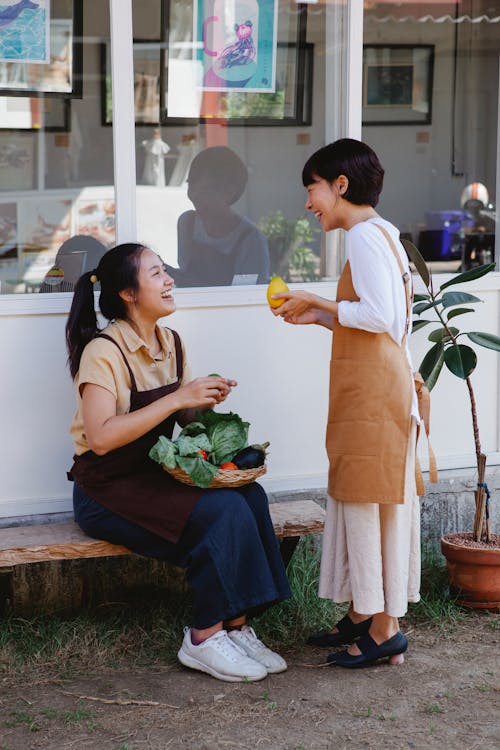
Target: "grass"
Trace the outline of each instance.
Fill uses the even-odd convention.
[[[0,621],[0,671],[39,667],[56,669],[61,676],[70,676],[93,667],[113,667],[175,662],[183,627],[190,622],[191,601],[187,594],[168,592],[168,601],[162,592],[142,589],[139,601],[120,602],[94,608],[75,616],[40,616],[27,619],[9,616]],[[311,632],[332,626],[346,609],[317,597],[320,551],[316,538],[308,537],[300,542],[288,570],[293,595],[291,599],[271,608],[252,622],[261,638],[283,650],[300,647]],[[425,550],[422,574],[422,601],[411,606],[404,622],[409,626],[426,623],[447,629],[473,615],[461,609],[448,597],[446,571],[439,555]]]

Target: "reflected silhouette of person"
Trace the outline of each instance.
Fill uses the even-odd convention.
[[[177,286],[207,286],[230,285],[234,283],[268,283],[270,270],[269,252],[266,238],[251,221],[235,212],[232,207],[242,194],[249,178],[247,168],[235,152],[224,146],[214,146],[201,151],[193,160],[188,173],[188,196],[196,209],[186,211],[179,217],[177,230],[178,240],[178,259],[179,269],[168,267],[168,271],[173,277]],[[247,280],[234,277],[247,276]]]

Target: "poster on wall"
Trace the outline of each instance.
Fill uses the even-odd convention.
[[[7,191],[33,189],[35,185],[36,141],[31,133],[15,133],[7,132],[0,132],[0,190]]]
[[[60,0],[56,3],[51,3],[47,0],[21,0],[5,5],[5,0],[0,0],[0,91],[9,95],[25,96],[29,95],[36,96],[43,94],[50,96],[80,97],[82,93],[82,26],[83,0]],[[14,24],[19,24],[23,31],[15,43],[9,38]],[[42,48],[42,36],[45,47],[44,58],[39,59],[37,50]],[[17,13],[16,19],[12,21],[10,17]],[[45,25],[42,31],[42,13]]]
[[[47,64],[50,60],[50,0],[2,0],[0,7],[0,60],[8,62],[35,63]]]
[[[106,199],[98,198],[94,200],[90,199],[78,200],[76,206],[76,221],[75,234],[92,236],[101,242],[107,247],[111,247],[115,242],[115,201],[112,199]]]
[[[7,261],[11,261],[17,258],[17,204],[12,202],[0,204],[0,263]]]
[[[70,200],[54,199],[36,199],[34,200],[26,200],[21,204],[22,214],[22,221],[20,221],[20,243],[24,254],[39,253],[43,252],[55,255],[61,244],[71,236],[71,208],[72,204]]]
[[[198,87],[205,91],[275,92],[278,0],[197,0],[195,18],[195,37],[197,52],[197,59],[201,63]]]

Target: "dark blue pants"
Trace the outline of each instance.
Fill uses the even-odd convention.
[[[204,491],[194,509],[178,542],[174,544],[123,518],[102,506],[86,495],[75,481],[73,495],[75,520],[89,536],[125,546],[138,554],[170,562],[187,570],[187,578],[194,592],[193,625],[197,629],[207,628],[220,621],[226,621],[243,614],[251,614],[253,610],[260,611],[270,605],[291,596],[289,586],[269,512],[267,496],[262,487],[256,483],[235,489],[214,489]]]

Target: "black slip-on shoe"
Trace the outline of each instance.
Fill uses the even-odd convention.
[[[381,659],[405,653],[408,647],[408,641],[402,632],[398,631],[394,636],[380,644],[377,644],[368,633],[358,640],[356,644],[361,652],[360,655],[353,656],[346,650],[336,653],[330,654],[327,658],[327,662],[332,666],[339,666],[349,668],[357,668],[369,666]]]
[[[319,647],[334,647],[353,643],[358,638],[367,634],[372,621],[371,617],[359,623],[355,624],[347,614],[335,625],[338,631],[337,633],[327,632],[322,632],[311,635],[307,640],[307,644]]]

